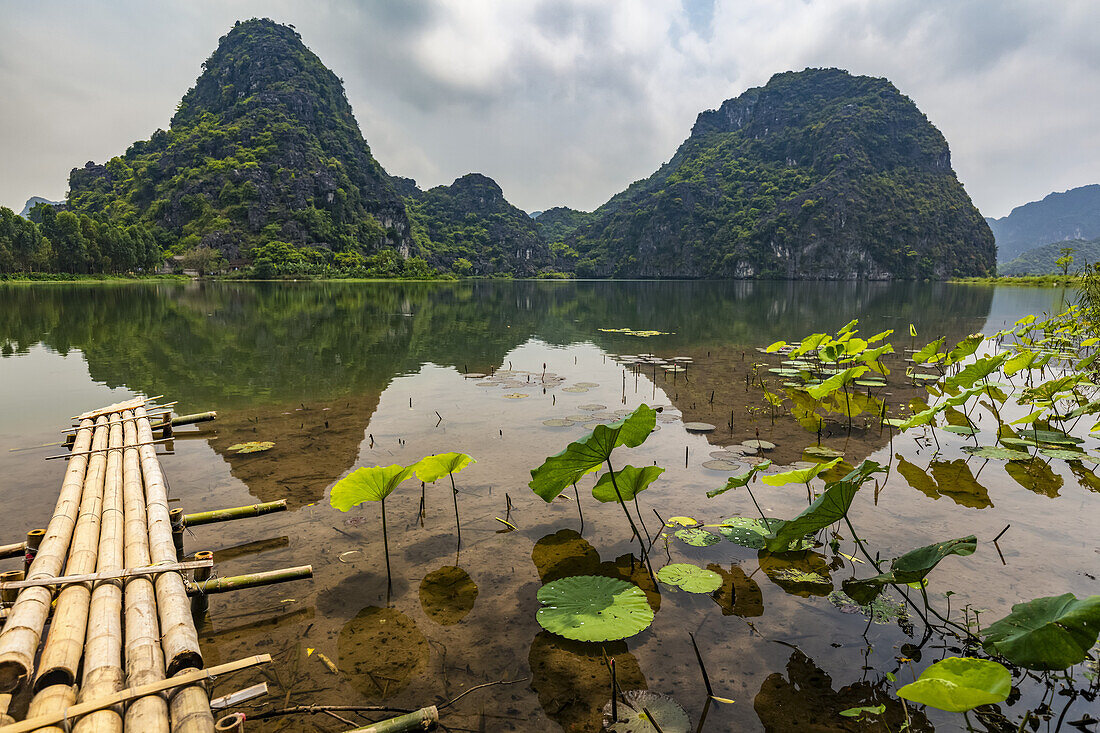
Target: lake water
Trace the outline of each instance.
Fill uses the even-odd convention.
[[[771,559],[728,541],[702,548],[657,538],[652,559],[710,566],[725,582],[713,596],[662,589],[653,625],[633,638],[601,645],[564,641],[538,626],[536,592],[545,581],[573,575],[617,573],[650,587],[620,507],[599,503],[581,486],[582,523],[574,496],[547,504],[528,489],[529,471],[598,421],[643,403],[666,406],[649,441],[618,459],[668,469],[638,500],[650,534],[672,515],[704,521],[756,513],[743,491],[706,499],[730,474],[703,467],[713,451],[757,437],[777,444],[769,459],[789,465],[818,437],[771,415],[750,382],[759,345],[839,328],[856,317],[863,336],[894,328],[894,345],[910,347],[909,324],[915,324],[917,346],[945,334],[951,343],[975,331],[991,333],[1028,313],[1060,312],[1074,295],[1061,290],[916,283],[623,282],[470,282],[452,283],[125,284],[0,286],[0,544],[48,522],[66,464],[42,459],[62,449],[15,450],[57,441],[74,414],[142,393],[178,402],[177,413],[218,410],[217,422],[181,429],[161,459],[180,507],[193,511],[287,498],[290,512],[195,529],[186,539],[187,551],[214,550],[219,576],[312,563],[315,579],[213,597],[201,632],[208,665],[270,652],[274,665],[218,681],[216,695],[267,680],[272,692],[256,705],[357,704],[412,708],[441,703],[480,683],[523,680],[475,691],[442,712],[450,730],[596,731],[610,688],[602,654],[615,658],[620,686],[670,694],[689,712],[693,731],[707,699],[688,633],[695,633],[716,695],[735,702],[711,706],[706,731],[883,730],[882,724],[839,717],[839,709],[884,703],[889,730],[905,720],[886,673],[905,683],[930,662],[960,651],[934,638],[920,648],[920,622],[873,624],[828,602],[828,588],[786,583]],[[938,609],[980,608],[983,624],[1006,614],[1012,604],[1038,596],[1097,593],[1099,479],[1088,469],[1053,460],[1046,475],[1014,478],[999,461],[964,460],[963,438],[936,447],[875,429],[849,433],[834,425],[821,438],[854,465],[868,457],[894,467],[887,478],[858,495],[852,522],[884,560],[930,542],[975,533],[981,544],[973,556],[948,558],[932,575],[929,596]],[[328,506],[329,487],[357,466],[402,463],[445,451],[467,452],[478,461],[457,475],[461,547],[449,485],[406,482],[386,502],[392,581],[388,588],[378,507],[369,503],[344,514]],[[761,487],[755,490],[768,516],[792,517],[806,506],[803,486]],[[783,569],[812,570],[839,586],[852,567],[823,549]],[[340,722],[317,714],[249,723],[249,730],[346,729]],[[692,358],[686,373],[623,366],[624,355]],[[965,730],[962,717],[930,710],[912,715],[912,730]],[[1014,722],[1041,702],[1046,688],[1026,684],[1001,710]],[[254,440],[275,442],[269,452],[238,456],[228,446]],[[613,327],[669,332],[647,338],[603,331]],[[708,435],[684,430],[691,420],[718,426]],[[1080,719],[1090,704],[1077,699],[1064,719]],[[1053,713],[1050,730],[1066,702],[1047,697]],[[548,427],[543,421],[572,417],[570,427]],[[996,547],[988,541],[1011,523]]]

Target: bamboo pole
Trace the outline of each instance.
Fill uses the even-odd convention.
[[[170,680],[162,680],[138,686],[132,686],[100,699],[72,705],[62,712],[41,716],[31,717],[4,728],[2,733],[29,733],[68,719],[74,719],[92,712],[120,704],[129,703],[132,707],[133,701],[183,686],[211,680],[220,675],[271,662],[271,655],[263,654],[238,660],[202,670],[194,670]],[[138,727],[129,730],[144,732],[148,729]]]
[[[122,579],[110,578],[96,581],[91,596],[82,685],[78,696],[81,702],[97,699],[118,691],[126,685],[122,659]],[[96,571],[107,574],[116,573],[124,568],[124,547],[125,519],[123,499],[123,457],[124,433],[120,415],[111,415],[109,430],[109,446],[113,449],[108,453],[104,487],[101,526]],[[90,714],[80,719],[73,729],[73,733],[122,733],[123,721],[120,709],[107,708]]]
[[[86,635],[91,595],[90,584],[69,584],[60,589],[48,635],[40,657],[34,688],[39,692],[46,687],[59,684],[72,685],[76,683]],[[90,573],[96,570],[107,459],[106,453],[98,452],[90,459],[85,478],[79,514],[72,538],[65,573],[73,575]],[[102,450],[108,446],[109,427],[105,415],[97,418],[92,447]]]
[[[244,729],[245,715],[241,713],[233,713],[224,716],[218,720],[215,726],[215,730],[219,733],[244,733]]]
[[[167,674],[171,676],[181,669],[189,667],[202,668],[202,658],[196,630],[190,614],[184,582],[180,574],[168,573],[157,577],[155,584]],[[153,445],[142,445],[139,450],[145,486],[150,558],[154,564],[177,561],[173,542],[166,483]],[[151,439],[151,428],[144,406],[134,410],[138,443],[149,443]]]
[[[17,543],[0,546],[0,559],[4,559],[16,557],[21,557],[25,555],[26,547],[26,541]]]
[[[196,571],[196,580],[188,589],[188,593],[193,596],[192,603],[205,596],[256,587],[310,578],[314,575],[312,566],[307,565],[282,569],[221,578],[212,578],[200,580]]]
[[[193,668],[202,669],[203,661],[183,578],[179,573],[166,573],[156,577],[154,585],[167,675],[173,677]],[[151,425],[144,406],[134,410],[138,442],[147,443],[139,448],[147,502],[146,512],[151,560],[157,564],[177,561],[168,501],[167,486],[154,446],[149,444],[152,438]],[[203,686],[195,685],[177,691],[169,698],[173,733],[207,733],[213,729],[213,716],[209,706],[209,694]]]
[[[3,582],[3,578],[7,573],[0,574],[0,592],[8,590],[19,590],[25,588],[43,586],[66,586],[72,584],[84,584],[88,583],[97,584],[101,581],[116,580],[139,576],[153,576],[168,572],[175,572],[213,566],[213,560],[193,560],[189,561],[121,570],[98,572],[79,575],[68,575],[51,578],[32,580],[14,580]],[[22,571],[9,571],[21,575]]]
[[[275,512],[285,511],[287,507],[286,499],[280,499],[275,501],[260,503],[252,505],[201,512],[184,515],[183,522],[185,526],[190,527],[233,520],[243,518],[256,517]]]
[[[9,694],[0,694],[0,726],[15,723],[14,718],[8,714],[8,709],[9,709],[12,696]]]
[[[46,529],[33,529],[27,532],[26,539],[24,546],[24,572],[28,573],[31,565],[38,552],[46,533]]]
[[[47,687],[35,696],[28,709],[28,719],[35,718],[43,718],[47,719],[57,716],[58,711],[64,711],[76,702],[76,690],[75,686],[60,684]],[[53,722],[64,723],[64,714],[59,719],[55,720],[45,726],[34,728],[39,733],[67,733],[67,726],[57,725],[52,725]]]
[[[11,605],[16,599],[18,595],[18,589],[14,588],[5,587],[4,584],[10,582],[21,581],[25,576],[24,571],[18,570],[13,571],[7,571],[0,574],[0,602],[6,605]]]
[[[410,713],[376,723],[365,727],[357,728],[346,733],[408,733],[412,731],[427,731],[434,730],[439,721],[437,706],[430,706]]]
[[[197,617],[201,617],[207,612],[209,603],[207,594],[202,592],[192,593],[191,604],[191,611],[193,616]],[[198,588],[204,588],[211,576],[211,570],[208,568],[200,568],[195,571],[194,576],[194,582]],[[213,560],[213,553],[210,551],[200,551],[195,554],[195,559],[208,560]]]
[[[154,585],[150,576],[137,576],[127,580],[124,585],[125,660],[128,686],[133,688],[165,679],[163,652],[161,648]],[[125,523],[124,542],[124,561],[126,567],[140,567],[150,565],[149,538],[146,521],[146,508],[138,448],[132,447],[137,441],[137,428],[131,411],[123,414],[124,439],[126,446],[123,458],[123,486]],[[168,711],[166,701],[159,695],[152,694],[134,700],[126,707],[125,724],[127,730],[168,733]]]
[[[48,588],[31,588],[20,593],[0,635],[0,692],[11,692],[33,672],[34,657],[51,604],[52,594]],[[69,462],[54,513],[28,574],[29,578],[53,577],[60,574],[75,525],[88,459],[84,456],[74,456]],[[83,420],[74,447],[86,451],[91,444],[93,421]]]

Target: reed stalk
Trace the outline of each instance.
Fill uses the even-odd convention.
[[[87,630],[92,589],[88,583],[72,583],[60,588],[49,632],[40,657],[34,687],[39,693],[46,687],[61,684],[72,685],[76,683]],[[107,456],[104,450],[108,445],[110,429],[105,415],[97,417],[92,446],[97,452],[90,458],[86,473],[78,518],[74,530],[65,569],[66,574],[79,575],[95,572],[97,561]]]
[[[179,572],[167,572],[156,577],[154,585],[167,675],[172,677],[191,668],[202,669],[203,661],[183,577]],[[152,429],[146,409],[143,405],[134,410],[138,442],[143,444],[138,448],[145,485],[147,522],[150,556],[154,564],[177,562],[166,484],[152,441]],[[213,729],[213,716],[210,710],[208,693],[203,686],[193,685],[176,692],[170,699],[171,717],[174,722],[173,733],[206,733]]]
[[[0,692],[11,692],[33,672],[35,655],[44,625],[50,610],[52,594],[49,588],[40,587],[23,589],[12,608],[0,637]],[[78,455],[70,458],[54,513],[27,575],[29,579],[55,577],[61,573],[76,522],[88,460],[86,456]],[[85,451],[91,446],[94,422],[89,419],[81,421],[74,447],[77,451]]]
[[[154,584],[151,576],[134,576],[124,583],[125,651],[127,686],[134,687],[163,680],[165,676],[163,652],[161,648]],[[124,542],[124,561],[126,567],[142,567],[150,564],[149,539],[146,521],[146,509],[140,461],[137,447],[137,427],[131,411],[123,414],[125,448],[123,459]],[[167,733],[169,726],[168,708],[164,697],[153,694],[134,699],[126,708],[125,725],[128,730],[140,730],[152,733]]]
[[[118,579],[97,581],[92,591],[83,677],[79,698],[81,702],[97,699],[119,691],[125,686],[125,675],[122,665],[122,581]],[[124,433],[120,415],[111,415],[109,431],[109,445],[112,450],[107,454],[107,462],[96,572],[115,572],[124,569],[124,546],[125,518],[123,500],[123,457]],[[73,729],[74,733],[122,733],[123,720],[119,709],[108,708],[90,714],[80,719]]]

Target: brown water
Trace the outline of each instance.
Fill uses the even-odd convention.
[[[188,511],[287,498],[290,512],[194,529],[187,551],[213,549],[220,576],[311,563],[315,579],[214,597],[202,633],[208,665],[266,651],[276,658],[271,667],[218,680],[217,695],[266,679],[272,691],[257,707],[318,703],[412,708],[445,702],[474,685],[501,680],[522,680],[473,692],[442,712],[451,730],[596,731],[610,688],[602,654],[615,657],[620,685],[672,695],[697,723],[706,698],[688,632],[696,635],[716,694],[736,702],[710,708],[706,731],[897,730],[904,718],[886,673],[905,683],[931,661],[957,652],[934,638],[914,653],[921,624],[874,624],[832,606],[825,587],[776,582],[776,560],[728,542],[701,548],[657,540],[654,560],[697,563],[722,573],[726,585],[712,596],[654,589],[631,560],[630,529],[617,505],[599,505],[582,486],[583,529],[575,501],[544,502],[528,490],[529,471],[586,429],[544,427],[543,420],[582,414],[581,405],[603,405],[595,414],[666,404],[657,432],[638,450],[621,449],[619,462],[655,462],[668,470],[639,500],[650,533],[660,527],[656,516],[688,515],[706,521],[754,512],[745,493],[706,498],[729,475],[701,467],[712,450],[756,436],[775,442],[774,460],[788,463],[817,438],[781,420],[774,424],[744,384],[760,345],[839,327],[857,317],[863,335],[894,327],[896,345],[906,344],[911,321],[923,341],[997,329],[1025,314],[1060,311],[1071,294],[1062,291],[925,284],[471,282],[451,284],[124,285],[0,286],[0,544],[48,521],[65,463],[41,459],[59,450],[10,451],[57,440],[73,414],[139,393],[179,401],[178,413],[217,409],[218,422],[182,431],[162,459],[174,495]],[[1099,478],[1062,461],[1028,476],[1011,476],[999,462],[965,461],[961,438],[935,448],[871,429],[822,437],[854,464],[867,457],[894,466],[887,480],[856,498],[852,521],[884,560],[936,540],[976,533],[981,543],[974,556],[948,559],[933,573],[929,594],[936,606],[984,608],[983,623],[999,618],[1016,602],[1043,595],[1097,593]],[[649,629],[625,641],[596,646],[570,642],[543,631],[535,619],[537,588],[549,580],[576,574],[613,574],[639,583],[660,607]],[[328,488],[356,466],[413,462],[428,453],[468,452],[478,461],[457,475],[462,542],[458,544],[449,485],[426,486],[410,480],[386,500],[393,587],[388,587],[378,506],[367,504],[344,515],[328,506]],[[613,355],[645,353],[694,358],[687,374],[626,373]],[[790,517],[806,506],[801,486],[755,490],[769,516]],[[322,714],[251,723],[250,730],[343,730],[350,726]],[[912,716],[912,730],[965,730],[962,717],[932,710]],[[1040,702],[1044,689],[1028,684],[1001,709],[1013,722]],[[826,574],[835,586],[852,571],[810,552],[793,566]],[[876,723],[839,717],[844,708],[882,703],[888,710]],[[274,441],[270,452],[236,456],[227,446],[249,440]],[[616,327],[670,331],[670,335],[641,338],[599,331]],[[703,420],[719,427],[709,435],[685,432],[682,421]],[[1065,702],[1057,697],[1039,730],[1053,730]],[[1064,719],[1080,719],[1090,704],[1079,698]],[[462,374],[514,371],[489,383]],[[583,393],[563,389],[578,382],[597,384]],[[987,541],[1011,523],[997,549]]]

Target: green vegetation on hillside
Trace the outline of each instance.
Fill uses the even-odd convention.
[[[1041,200],[1028,203],[1013,209],[1007,217],[987,220],[995,236],[998,248],[998,261],[1008,262],[1030,249],[1054,242],[1073,240],[1089,240],[1100,236],[1100,184],[1091,184],[1066,191],[1051,193]]]
[[[69,207],[75,212],[99,215],[122,226],[146,224],[162,246],[177,254],[200,246],[216,248],[229,260],[239,259],[254,246],[275,240],[336,251],[370,255],[390,246],[408,252],[409,241],[404,206],[361,135],[339,80],[301,41],[295,30],[264,19],[237,23],[204,65],[204,72],[182,100],[168,130],[157,130],[149,140],[136,142],[124,154],[101,165],[91,163],[70,173]]]
[[[999,275],[1063,275],[1072,274],[1091,264],[1100,260],[1100,238],[1089,241],[1075,240],[1054,242],[1025,251],[1014,259],[998,267]]]
[[[940,278],[991,273],[995,259],[992,235],[951,170],[947,141],[914,105],[886,80],[853,76],[834,68],[778,74],[768,83],[699,116],[692,133],[670,161],[648,179],[634,184],[595,212],[592,223],[582,227],[565,242],[579,252],[578,274],[584,276],[847,278]]]

